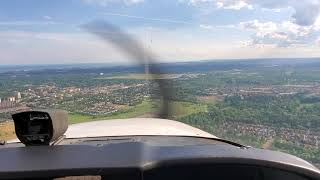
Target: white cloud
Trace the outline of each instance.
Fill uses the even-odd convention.
[[[307,47],[298,45],[287,48],[277,48],[271,43],[265,44],[267,37],[271,38],[274,43],[275,38],[280,42],[287,41],[287,34],[277,33],[282,27],[282,23],[276,25],[278,29],[274,30],[274,24],[270,23],[262,23],[258,21],[251,23],[243,23],[243,28],[250,29],[255,32],[256,30],[263,31],[262,27],[268,29],[268,33],[261,33],[260,38],[264,40],[264,44],[260,43],[263,48],[256,48],[256,46],[252,46],[252,41],[240,43],[238,39],[225,39],[219,34],[214,33],[209,36],[204,35],[203,31],[185,31],[182,29],[171,30],[159,28],[150,28],[150,37],[152,37],[151,49],[162,61],[166,62],[184,60],[182,61],[205,59],[253,58],[280,57],[293,57],[320,56],[320,52],[318,47]],[[47,33],[33,32],[11,31],[5,32],[0,30],[0,53],[1,55],[0,64],[59,63],[100,62],[133,63],[132,59],[120,50],[90,34],[84,33]],[[146,27],[130,29],[130,33],[143,43],[146,41]],[[286,28],[293,32],[296,31],[295,27],[290,27],[292,24],[285,24]]]
[[[317,38],[316,43],[319,47],[320,45],[320,38]]]
[[[267,12],[269,11],[270,12],[280,13],[281,11],[282,10],[278,8],[272,9],[265,8],[261,8],[262,11],[264,12],[268,11]]]
[[[45,15],[45,16],[42,17],[47,20],[51,20],[53,18],[50,16]]]
[[[202,4],[208,5],[213,4],[216,8],[221,9],[228,9],[239,10],[243,8],[253,9],[253,6],[250,4],[248,4],[247,0],[179,0],[179,2],[185,2],[189,4],[189,5],[198,6]]]
[[[257,20],[253,20],[253,21],[242,22],[238,25],[240,25],[240,28],[253,30],[255,31],[257,36],[262,37],[268,34],[275,32],[277,29],[277,24],[276,24],[272,22],[268,22],[262,23]]]
[[[293,18],[295,23],[300,25],[307,26],[311,25],[313,24],[320,13],[320,0],[269,0],[265,1],[261,0],[248,0],[252,2],[251,3],[259,5],[264,8],[275,9],[289,8],[287,7],[293,8],[295,12],[293,13],[292,18]]]
[[[293,23],[289,21],[285,21],[281,23],[267,22],[259,22],[257,19],[252,21],[242,22],[238,25],[241,29],[253,31],[253,34],[251,38],[251,45],[263,44],[276,45],[274,46],[285,47],[292,46],[302,44],[312,44],[316,43],[315,39],[320,36],[319,27],[315,25],[311,26],[301,26]]]
[[[295,12],[292,14],[293,22],[302,26],[308,26],[313,25],[320,13],[320,0],[179,0],[185,2],[191,5],[199,6],[201,4],[211,4],[215,7],[219,9],[228,9],[239,10],[245,8],[249,9],[253,9],[254,7],[258,7],[264,10],[268,9],[279,12],[282,9],[292,8]]]
[[[319,16],[320,12],[320,1],[318,0],[306,0],[300,1],[296,0],[291,3],[293,4],[288,4],[289,7],[290,5],[293,9],[294,7],[295,12],[292,16],[292,19],[293,17],[295,23],[300,25],[307,26],[314,24],[315,21],[318,16]]]
[[[140,3],[144,2],[144,0],[82,0],[86,3],[91,4],[97,4],[102,6],[106,6],[113,3],[123,3],[127,5],[137,4]]]
[[[243,8],[252,9],[253,9],[253,6],[242,0],[238,1],[218,1],[216,4],[218,8],[229,9],[235,10],[239,10]]]
[[[203,29],[207,29],[210,30],[214,28],[214,27],[210,25],[200,24],[199,27]]]

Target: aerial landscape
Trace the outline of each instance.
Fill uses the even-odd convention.
[[[33,109],[63,109],[69,112],[69,124],[109,119],[117,119],[139,117],[155,117],[160,107],[156,83],[153,79],[161,79],[166,81],[166,85],[170,90],[169,101],[169,119],[176,120],[204,130],[219,137],[247,145],[256,147],[283,151],[300,157],[320,167],[320,63],[319,59],[267,59],[216,61],[203,61],[179,63],[157,64],[163,74],[154,74],[152,77],[144,72],[144,68],[133,66],[110,66],[102,64],[87,65],[7,66],[0,66],[0,140],[11,140],[15,138],[13,124],[11,118],[12,113]]]

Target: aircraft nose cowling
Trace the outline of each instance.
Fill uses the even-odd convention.
[[[125,119],[107,120],[95,121],[83,123],[78,124],[70,125],[65,135],[68,138],[96,137],[103,136],[119,136],[142,135],[154,135],[177,136],[196,136],[200,137],[217,138],[214,136],[206,132],[183,123],[171,120],[164,119],[150,118],[135,118],[131,119]]]

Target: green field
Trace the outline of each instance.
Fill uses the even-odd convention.
[[[69,124],[73,124],[91,121],[103,120],[112,119],[121,119],[132,118],[142,116],[146,114],[154,114],[158,111],[159,107],[159,103],[158,102],[154,102],[147,100],[146,100],[142,102],[142,103],[135,106],[129,107],[124,109],[117,112],[106,115],[99,115],[95,116],[86,114],[76,113],[70,113],[69,116]],[[200,112],[204,112],[207,110],[207,106],[202,104],[198,104],[187,102],[181,102],[175,101],[170,103],[170,119],[177,119],[191,114]]]
[[[170,119],[178,119],[192,114],[202,112],[206,112],[207,110],[207,105],[203,104],[199,104],[188,102],[172,101],[169,106],[170,108]]]
[[[142,115],[146,113],[150,113],[154,112],[157,108],[153,102],[147,100],[145,101],[144,101],[140,104],[136,106],[126,108],[117,112],[106,115],[100,115],[94,116],[86,114],[76,113],[70,113],[69,116],[69,124],[73,124],[91,121],[103,120],[110,119],[120,119],[131,118],[136,117]]]

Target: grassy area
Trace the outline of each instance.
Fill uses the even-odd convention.
[[[175,101],[170,103],[170,110],[171,110],[170,114],[171,114],[170,118],[172,119],[176,119],[180,118],[196,113],[202,112],[206,112],[207,110],[207,106],[204,104],[198,104],[187,102],[186,102]]]
[[[5,122],[0,124],[0,140],[11,140],[16,138],[15,133],[14,126],[13,122]]]
[[[223,98],[213,95],[209,96],[197,96],[196,98],[199,102],[208,104],[212,104],[223,101]]]
[[[116,112],[102,118],[107,119],[119,119],[132,118],[143,115],[147,113],[156,113],[159,108],[159,107],[158,103],[147,100],[148,101],[144,101],[140,104],[136,105],[137,106],[127,108],[121,111]]]
[[[117,112],[106,115],[99,115],[95,116],[84,114],[77,113],[73,113],[69,114],[69,124],[73,124],[91,121],[103,120],[112,119],[120,119],[131,118],[135,117],[140,116],[147,113],[155,113],[158,108],[157,104],[147,100],[145,101],[144,101],[140,104],[132,107],[128,107],[124,109]]]
[[[138,117],[149,113],[155,113],[158,111],[159,107],[159,103],[150,101],[149,100],[145,100],[140,104],[132,107],[128,107],[124,109],[117,112],[106,115],[102,115],[94,116],[85,114],[75,113],[70,113],[69,116],[69,124],[73,124],[91,121],[103,120],[112,119],[122,119]],[[202,104],[197,104],[186,102],[179,102],[175,101],[170,103],[171,116],[169,117],[172,119],[177,119],[194,113],[203,112],[207,110],[207,106]]]
[[[68,120],[69,124],[73,124],[85,122],[90,121],[94,119],[95,119],[95,117],[90,115],[78,113],[70,113],[68,117]]]

